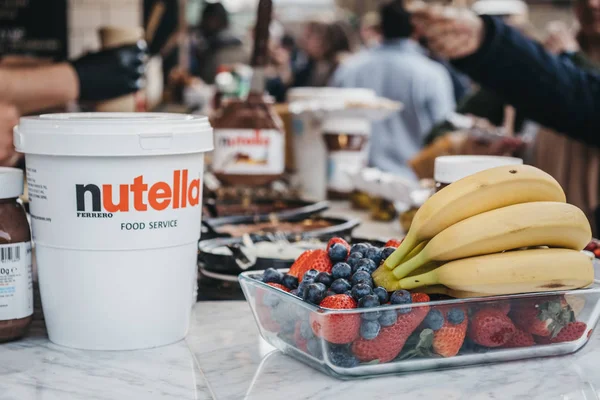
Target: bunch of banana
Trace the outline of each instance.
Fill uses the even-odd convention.
[[[405,239],[399,247],[372,276],[376,284],[389,290],[408,289],[442,284],[448,294],[454,293],[459,297],[561,290],[588,286],[593,280],[593,261],[580,251],[591,241],[591,230],[588,220],[580,209],[567,203],[562,188],[551,176],[534,167],[521,165],[500,167],[480,172],[456,182],[432,196],[419,210]],[[550,248],[527,249],[542,246]]]

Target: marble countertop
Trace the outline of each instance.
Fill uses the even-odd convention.
[[[38,321],[27,339],[0,346],[0,400],[70,400],[163,399],[192,400],[215,399],[224,400],[259,399],[314,400],[382,398],[401,395],[401,399],[465,399],[590,400],[599,398],[600,380],[600,335],[593,335],[588,345],[574,355],[442,371],[419,373],[364,380],[342,381],[329,377],[282,354],[267,344],[260,338],[248,305],[244,302],[201,302],[195,306],[190,332],[186,340],[173,345],[150,350],[123,352],[93,352],[68,349],[49,343],[42,323]]]
[[[42,320],[37,320],[28,336],[20,341],[0,345],[0,400],[201,400],[208,399],[231,400],[301,400],[364,399],[379,398],[467,400],[510,399],[537,400],[585,400],[600,399],[600,335],[594,334],[588,344],[575,355],[441,371],[418,373],[364,380],[342,381],[329,377],[282,354],[261,339],[248,306],[244,301],[199,302],[194,307],[190,330],[186,340],[169,346],[144,351],[112,352],[79,351],[58,346],[48,341]],[[397,236],[400,231],[391,224],[366,222],[354,233],[362,237]],[[328,214],[350,213],[341,204]],[[359,212],[351,216],[365,217]]]

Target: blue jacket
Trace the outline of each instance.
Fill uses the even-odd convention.
[[[483,17],[486,33],[483,45],[476,53],[468,57],[454,61],[453,64],[484,86],[494,91],[517,109],[541,124],[574,138],[595,146],[600,146],[600,75],[578,68],[567,58],[551,55],[538,43],[526,38],[516,30],[504,24],[498,19],[490,17]]]

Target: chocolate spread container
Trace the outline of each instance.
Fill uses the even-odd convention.
[[[31,242],[31,236],[29,224],[23,207],[17,202],[17,198],[23,193],[24,176],[22,171],[18,169],[0,167],[0,342],[10,341],[22,337],[31,323],[33,310],[32,271]]]
[[[229,184],[241,184],[255,186],[267,184],[277,179],[283,174],[285,167],[285,136],[281,119],[275,112],[271,103],[264,98],[265,81],[264,68],[267,63],[267,50],[272,9],[272,0],[261,0],[258,7],[258,17],[255,32],[255,45],[251,64],[254,69],[251,92],[246,100],[231,100],[215,113],[211,120],[215,136],[215,149],[213,155],[212,168],[216,176],[222,181]]]

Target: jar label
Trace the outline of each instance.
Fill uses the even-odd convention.
[[[218,173],[234,175],[278,175],[284,173],[285,163],[285,147],[284,136],[279,130],[223,129],[214,130],[215,138],[215,147],[213,155],[213,170]]]
[[[0,321],[25,318],[33,314],[33,281],[31,248],[31,242],[24,242],[6,245],[0,245]]]

